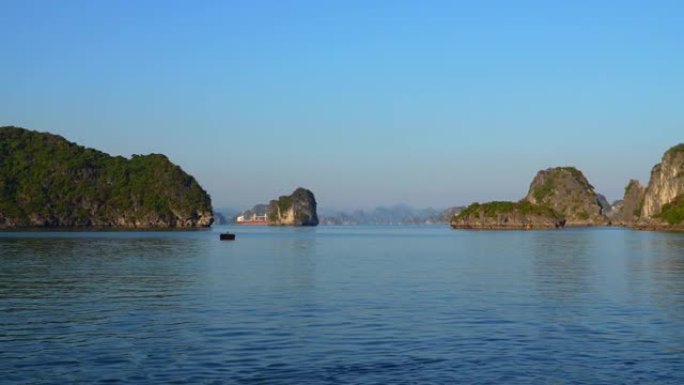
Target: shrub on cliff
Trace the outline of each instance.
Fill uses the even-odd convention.
[[[476,202],[472,204],[455,216],[456,219],[465,218],[475,215],[479,215],[480,213],[486,217],[495,217],[500,214],[506,214],[515,212],[522,215],[528,215],[547,216],[553,218],[561,218],[561,216],[552,209],[547,206],[539,205],[535,205],[525,201],[518,202],[502,201],[494,201],[481,204]]]
[[[684,222],[684,195],[680,195],[671,202],[666,204],[662,207],[661,212],[654,217],[662,219],[666,221],[671,225],[676,225],[680,224]]]

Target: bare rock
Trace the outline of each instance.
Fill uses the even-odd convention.
[[[660,213],[663,206],[675,200],[675,198],[684,194],[684,143],[669,149],[664,155],[661,162],[652,168],[649,184],[646,189],[643,201],[643,206],[641,212],[641,217],[645,219],[651,219],[655,217]]]
[[[585,226],[606,225],[609,221],[605,214],[607,202],[602,205],[600,197],[594,190],[593,186],[589,183],[581,171],[573,167],[557,167],[539,171],[530,185],[529,191],[524,200],[535,205],[547,206],[564,217],[568,226]]]
[[[631,179],[625,189],[623,198],[618,205],[614,205],[613,209],[610,216],[614,224],[625,225],[629,225],[634,223],[640,219],[644,199],[645,189],[638,180]]]

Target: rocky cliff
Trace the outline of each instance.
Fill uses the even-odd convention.
[[[640,219],[645,191],[644,187],[635,179],[629,181],[628,185],[625,188],[623,200],[617,202],[613,206],[609,216],[613,225],[629,225],[634,223]]]
[[[684,230],[684,144],[679,144],[666,151],[661,162],[652,168],[650,179],[643,195],[640,216],[636,222],[629,225],[639,229]],[[639,209],[638,205],[635,210]]]
[[[653,167],[648,185],[645,192],[641,214],[641,218],[653,218],[660,213],[663,206],[673,201],[678,197],[684,195],[684,144],[680,144],[666,151],[661,162]]]
[[[267,211],[267,221],[269,225],[283,226],[314,226],[318,225],[319,221],[317,213],[317,204],[313,193],[309,190],[299,187],[291,195],[281,196],[277,200],[273,200],[269,203]]]
[[[475,203],[469,206],[453,217],[450,224],[455,229],[553,229],[564,227],[565,223],[564,218],[552,209],[546,206],[537,205],[524,201],[522,202],[490,202],[483,204]]]
[[[573,167],[557,167],[539,171],[530,185],[529,191],[524,200],[533,204],[547,206],[564,217],[568,226],[583,226],[604,225],[610,222],[604,213],[605,209],[601,203],[602,199],[594,190],[593,186],[589,183],[581,171]]]
[[[211,225],[213,217],[210,197],[193,178],[168,160],[164,155],[156,154],[143,156],[135,155],[130,159],[115,157],[93,149],[83,147],[52,134],[37,132],[15,127],[0,127],[0,228],[35,227],[103,227],[134,228],[178,228],[205,227]]]

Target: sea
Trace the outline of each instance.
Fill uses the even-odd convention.
[[[684,234],[609,228],[566,229],[551,231],[456,231],[445,226],[343,227],[290,228],[217,226],[205,231],[122,232],[0,232],[0,384],[684,384]],[[219,232],[234,231],[236,241],[220,241]]]

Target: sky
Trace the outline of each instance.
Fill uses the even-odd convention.
[[[193,176],[211,195],[214,207],[248,208],[305,186],[314,192],[320,207],[348,209],[403,203],[418,207],[446,208],[477,201],[521,199],[538,169],[571,165],[580,168],[597,190],[612,200],[619,199],[630,177],[647,184],[650,170],[668,148],[684,140],[684,1],[351,1],[152,1],[0,0],[0,123],[60,134],[69,140],[116,155],[163,153]]]

